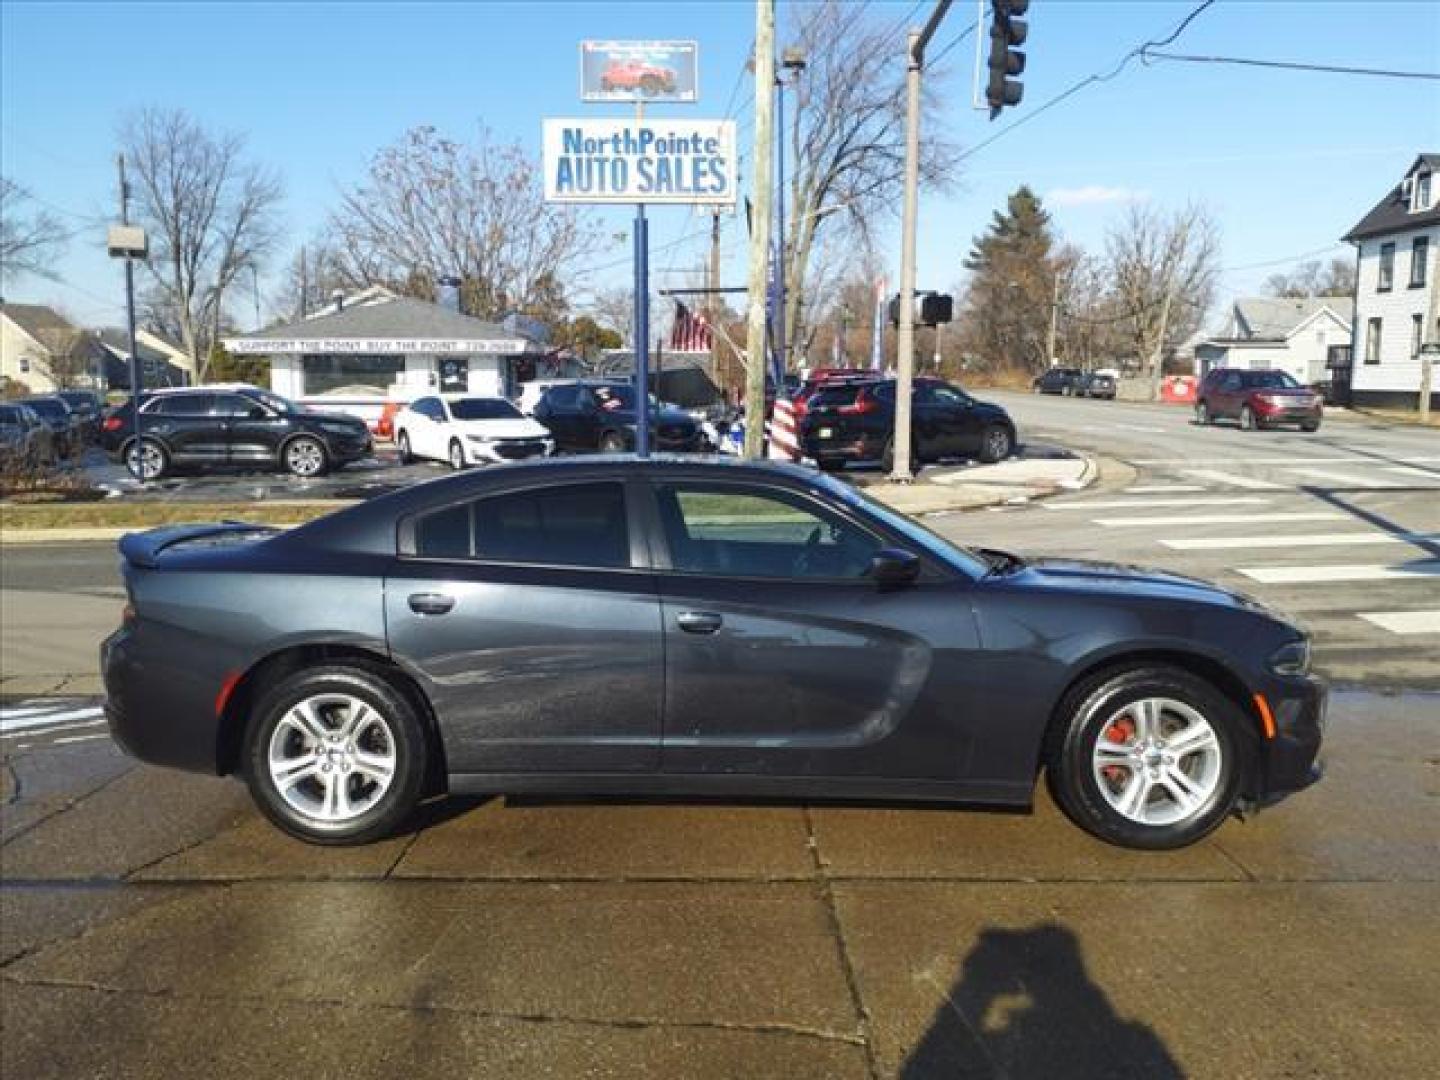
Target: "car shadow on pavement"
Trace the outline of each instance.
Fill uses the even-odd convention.
[[[1150,1027],[1118,1016],[1103,989],[1091,980],[1074,934],[1064,926],[1048,923],[1022,930],[984,929],[924,1036],[900,1069],[901,1080],[935,1080],[976,1076],[1097,1078],[1130,1076],[1158,1080],[1183,1077],[1185,1073]]]
[[[1343,496],[1352,492],[1347,489],[1314,485],[1304,485],[1300,490],[1340,511],[1349,514],[1364,523],[1398,538],[1427,553],[1427,558],[1419,561],[1426,562],[1440,557],[1440,544],[1424,535],[1418,534],[1380,514],[1360,506],[1355,502]],[[1432,488],[1414,488],[1403,487],[1382,489],[1385,495],[1431,493]],[[1361,493],[1372,494],[1371,489],[1358,489]]]

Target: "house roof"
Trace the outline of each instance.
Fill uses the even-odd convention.
[[[1353,298],[1348,296],[1320,296],[1322,297],[1282,298],[1262,297],[1237,299],[1233,306],[1233,317],[1224,337],[1243,340],[1266,340],[1281,341],[1288,337],[1299,327],[1328,308],[1339,320],[1348,326],[1353,315]]]
[[[121,328],[103,328],[94,332],[95,336],[104,347],[122,358],[128,358],[130,354],[128,331]],[[137,339],[137,353],[141,360],[156,363],[170,363],[170,357],[164,353],[149,346],[143,341]]]
[[[42,345],[45,343],[40,335],[56,331],[74,331],[75,327],[48,306],[40,305],[9,303],[0,303],[0,311],[23,331]]]
[[[1401,232],[1440,223],[1440,200],[1428,210],[1410,213],[1402,192],[1402,184],[1398,184],[1343,237],[1343,241],[1353,241],[1395,232]],[[1440,173],[1440,154],[1426,153],[1420,155],[1404,175],[1408,177],[1420,167],[1427,167]]]
[[[516,332],[496,324],[456,312],[437,304],[403,296],[380,300],[226,339],[226,347],[233,352],[251,353],[282,352],[538,352],[538,344]]]

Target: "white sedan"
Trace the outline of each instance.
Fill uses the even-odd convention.
[[[417,399],[398,412],[394,419],[395,440],[403,464],[419,458],[448,462],[457,471],[471,464],[497,463],[553,454],[554,440],[549,430],[538,422],[525,416],[504,398],[455,394],[426,396]]]

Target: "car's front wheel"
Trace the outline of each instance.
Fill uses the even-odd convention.
[[[1143,664],[1087,680],[1066,696],[1046,746],[1047,782],[1056,801],[1072,820],[1099,838],[1121,846],[1146,849],[1177,848],[1195,842],[1216,828],[1235,809],[1249,747],[1244,735],[1245,717],[1219,689],[1185,670],[1164,665]]]
[[[285,447],[283,454],[283,463],[287,471],[293,475],[302,478],[310,478],[322,475],[328,466],[325,447],[319,440],[311,436],[300,436],[291,440]]]
[[[997,463],[1009,457],[1014,447],[1014,438],[1010,431],[1002,425],[992,425],[983,432],[980,454],[980,461],[987,463]]]
[[[451,468],[456,471],[463,470],[467,464],[463,446],[458,439],[451,439],[448,450],[448,458]]]
[[[1252,431],[1257,430],[1260,425],[1257,417],[1252,408],[1248,405],[1242,407],[1239,418],[1240,425],[1243,430]]]
[[[1320,420],[1316,420],[1301,423],[1301,430],[1307,433],[1313,433],[1319,430],[1320,426]]]
[[[391,834],[411,815],[423,792],[429,751],[426,729],[413,704],[377,670],[363,665],[333,664],[297,672],[262,692],[250,722],[246,745],[246,776],[253,798],[266,816],[284,831],[311,842],[332,845],[365,843]]]
[[[125,457],[127,468],[132,475],[142,480],[154,480],[162,478],[169,469],[169,456],[162,444],[147,438],[131,442],[126,450]]]
[[[406,465],[411,464],[414,460],[410,439],[407,432],[401,430],[396,437],[396,443],[398,452],[399,460],[402,465]]]

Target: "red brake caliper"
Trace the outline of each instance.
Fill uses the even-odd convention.
[[[1126,745],[1134,738],[1135,730],[1133,721],[1128,717],[1121,717],[1110,724],[1102,733],[1101,737],[1112,744]],[[1124,766],[1115,764],[1104,766],[1101,771],[1111,784],[1119,786],[1125,782],[1129,774]]]

